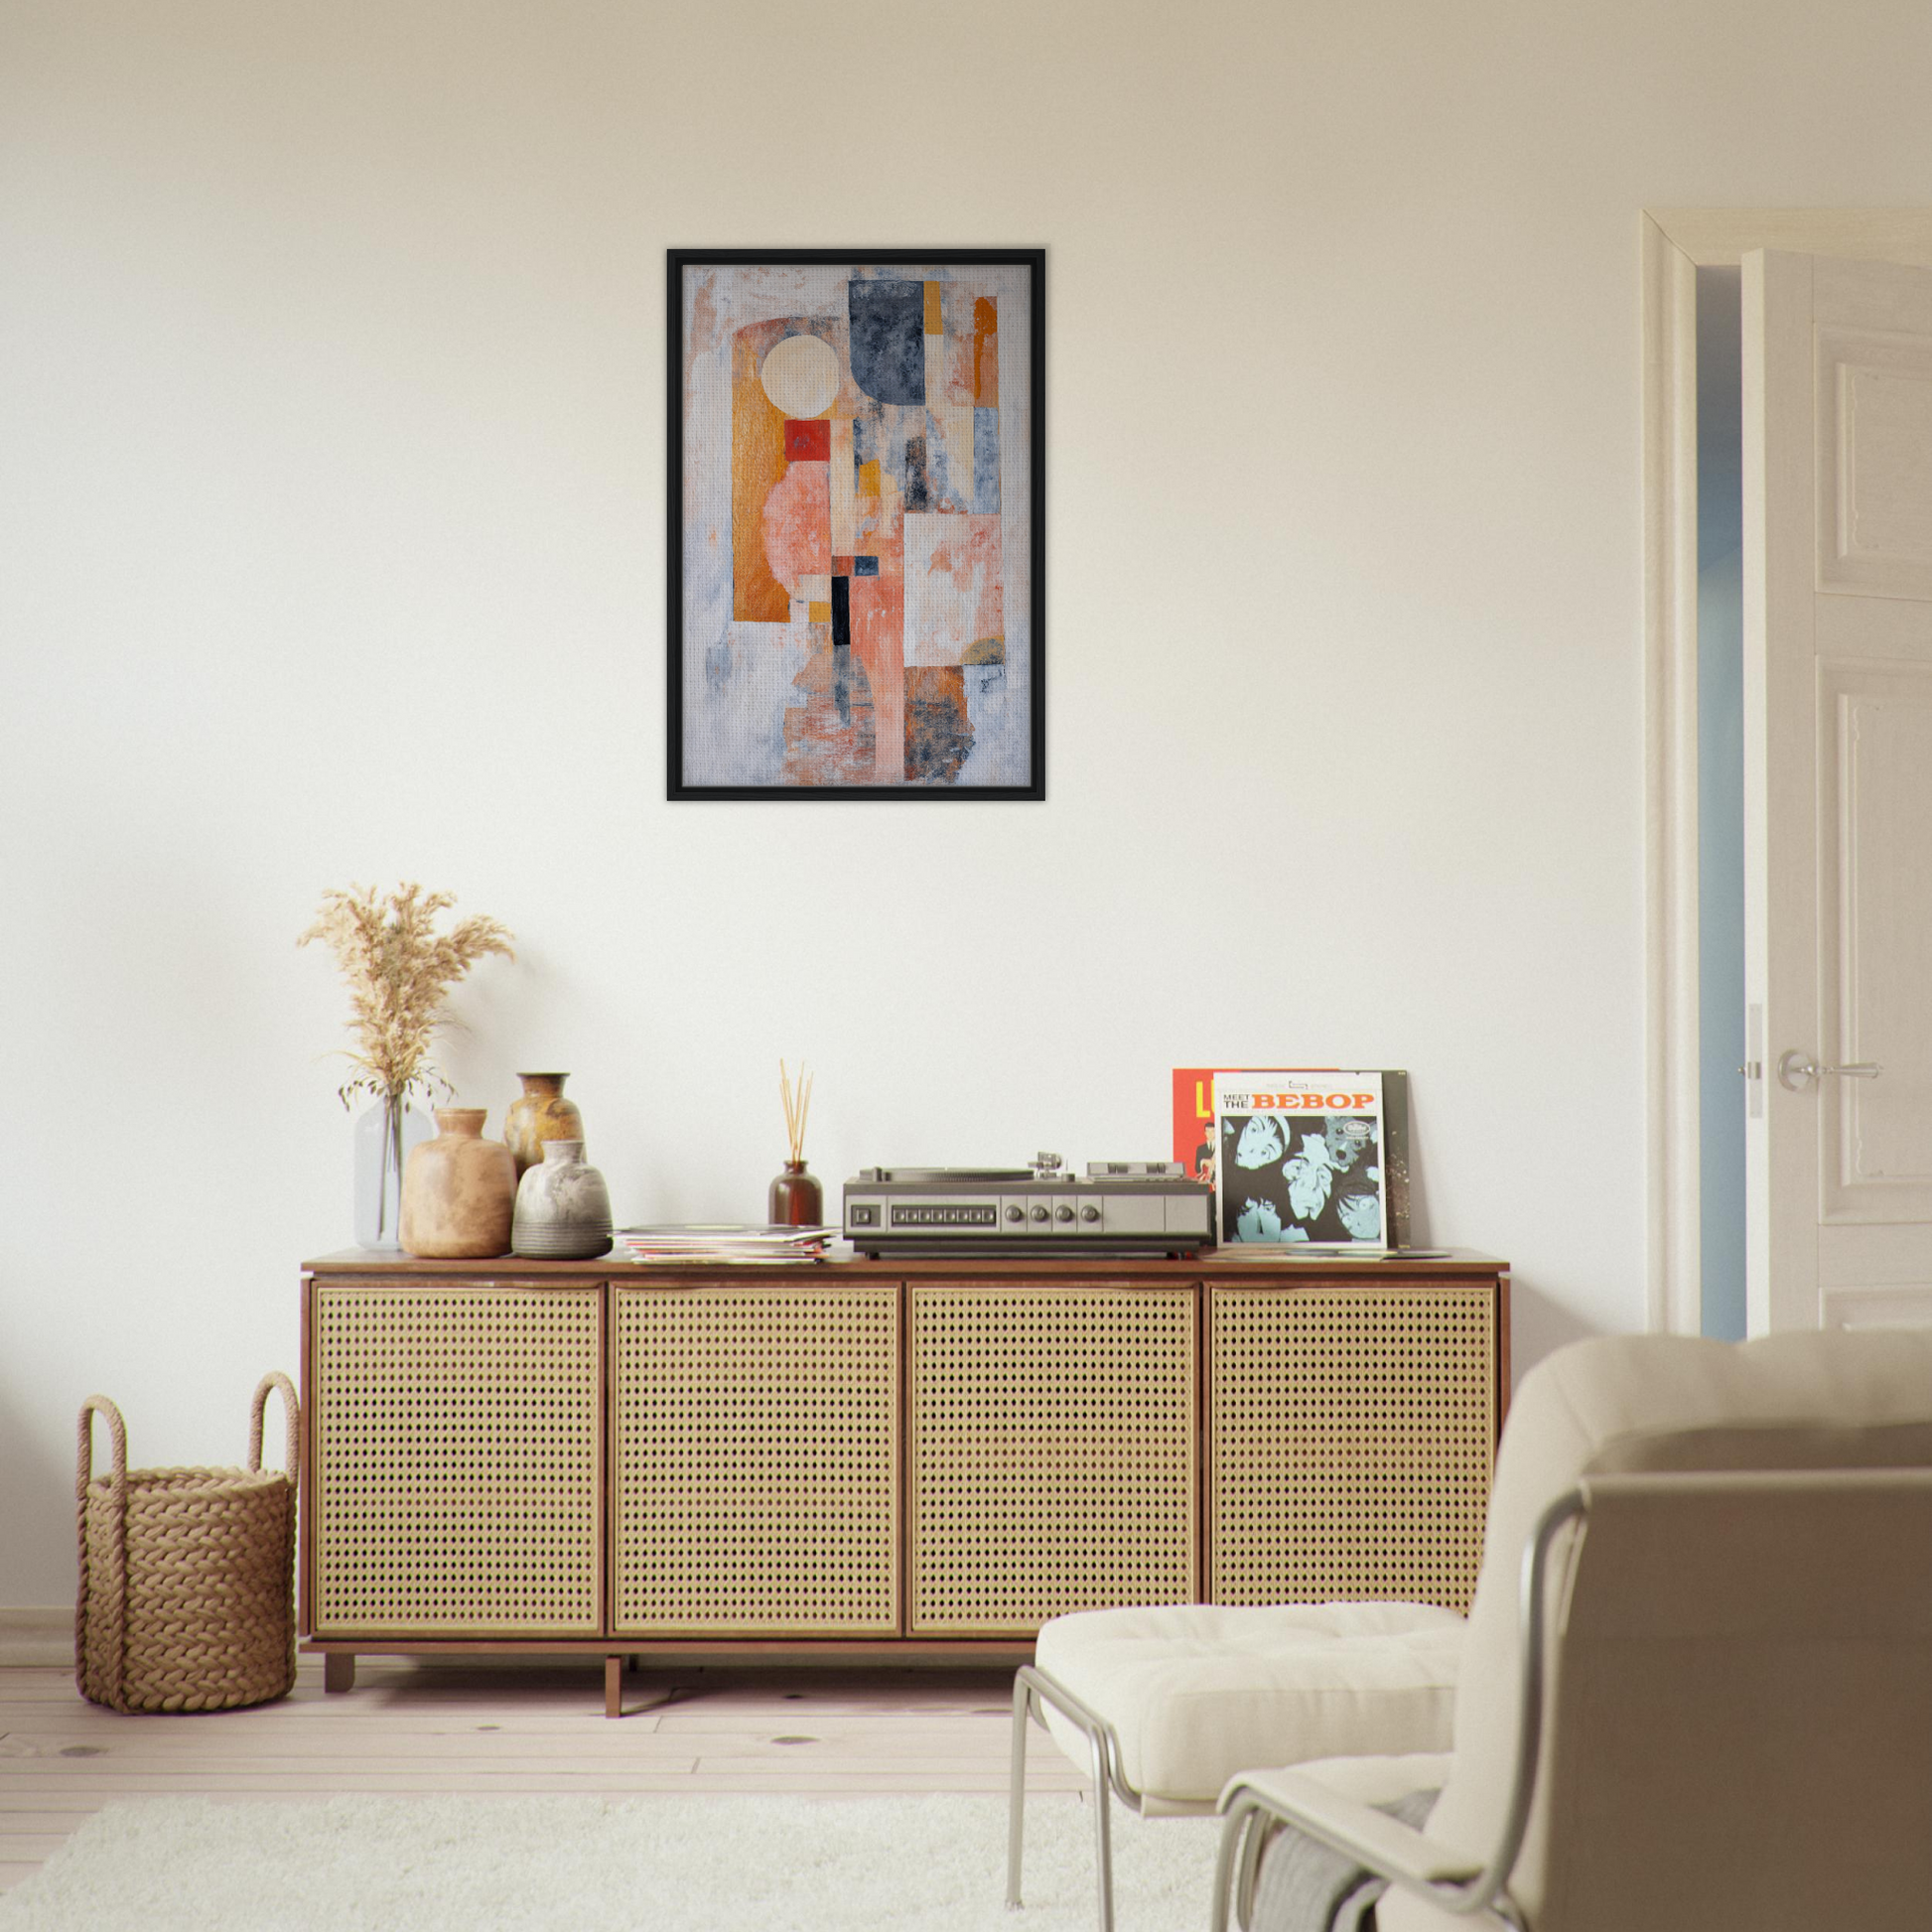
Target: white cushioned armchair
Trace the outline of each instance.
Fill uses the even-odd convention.
[[[1463,1648],[1449,1755],[1351,1755],[1236,1778],[1229,1788],[1216,1927],[1233,1897],[1256,1932],[1311,1932],[1289,1872],[1313,1839],[1394,1880],[1376,1907],[1377,1932],[1445,1932],[1477,1924],[1551,1932],[1885,1932],[1932,1923],[1932,1332],[1782,1335],[1736,1346],[1685,1338],[1625,1337],[1579,1343],[1539,1363],[1519,1388],[1499,1455],[1483,1566]],[[1436,1786],[1441,1792],[1418,1830],[1374,1808]]]

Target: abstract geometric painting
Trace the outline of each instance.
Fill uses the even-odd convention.
[[[669,257],[669,796],[1043,798],[1043,250],[792,253],[672,250]]]

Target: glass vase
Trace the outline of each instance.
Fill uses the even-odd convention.
[[[355,1121],[353,1147],[353,1228],[355,1245],[364,1249],[399,1252],[401,1177],[409,1151],[433,1137],[433,1124],[400,1096],[387,1096],[363,1110]]]

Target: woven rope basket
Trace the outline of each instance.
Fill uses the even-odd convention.
[[[296,1677],[293,1579],[300,1432],[297,1393],[286,1376],[271,1372],[254,1391],[247,1467],[185,1467],[128,1470],[124,1420],[110,1399],[91,1395],[79,1410],[77,1478],[79,1579],[75,1635],[76,1685],[85,1699],[124,1712],[186,1712],[225,1709],[268,1701],[288,1693]],[[286,1471],[261,1468],[265,1404],[271,1388],[282,1393],[287,1424]],[[112,1441],[112,1471],[92,1473],[92,1416],[106,1417]]]

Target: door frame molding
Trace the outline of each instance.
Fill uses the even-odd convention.
[[[1932,208],[1646,208],[1641,216],[1643,582],[1645,656],[1647,1326],[1653,1331],[1698,1334],[1702,1328],[1699,1028],[1696,269],[1737,265],[1751,249],[1769,248],[1932,266]]]

